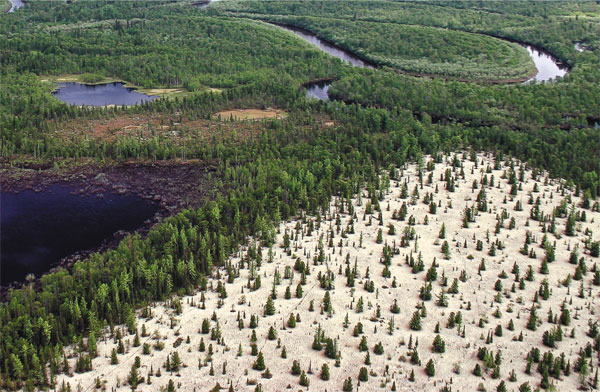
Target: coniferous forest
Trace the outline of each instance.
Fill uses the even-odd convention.
[[[332,203],[351,219],[368,219],[349,211],[357,197],[377,228],[377,261],[384,273],[361,266],[361,259],[344,260],[343,268],[319,271],[317,312],[333,314],[329,300],[323,299],[334,274],[347,287],[357,286],[358,301],[339,313],[354,312],[365,296],[383,287],[369,290],[370,274],[392,280],[391,266],[412,263],[406,274],[428,272],[420,294],[424,306],[400,312],[397,303],[365,304],[365,311],[391,313],[378,328],[392,336],[398,324],[433,330],[422,309],[445,305],[445,295],[458,294],[463,278],[446,281],[434,257],[427,253],[419,268],[417,235],[393,225],[405,219],[387,205],[391,218],[383,225],[384,198],[394,181],[406,199],[426,206],[429,220],[451,206],[441,196],[424,194],[423,185],[438,181],[437,165],[450,162],[439,183],[452,189],[454,180],[474,168],[490,153],[496,166],[478,179],[468,185],[473,206],[460,211],[463,228],[475,227],[476,215],[487,213],[485,186],[494,193],[494,179],[511,188],[510,199],[494,203],[496,234],[507,229],[517,196],[531,213],[526,224],[544,231],[524,246],[526,259],[537,241],[536,277],[543,275],[555,249],[580,231],[586,244],[569,246],[575,258],[555,261],[573,265],[571,296],[586,295],[585,283],[597,313],[598,297],[591,294],[598,278],[598,221],[584,215],[597,217],[600,177],[600,5],[592,1],[351,1],[301,0],[296,1],[222,0],[201,8],[186,1],[29,1],[23,7],[0,16],[0,186],[18,190],[27,178],[66,178],[77,170],[95,175],[136,163],[136,167],[198,165],[211,168],[184,192],[201,192],[183,207],[173,207],[158,221],[72,263],[0,291],[0,390],[69,390],[56,383],[61,375],[91,372],[100,355],[97,345],[122,333],[139,340],[140,316],[157,304],[172,304],[189,294],[217,292],[221,300],[244,268],[252,268],[275,249],[290,256],[293,246],[279,244],[282,223],[298,220],[292,243],[317,220],[331,242],[308,250],[315,259],[313,278],[325,247],[341,251],[345,233],[354,234],[354,224],[341,232]],[[600,341],[597,324],[571,332],[566,298],[551,327],[589,339],[589,347],[569,354],[570,364],[527,353],[528,374],[536,374],[545,390],[569,369],[584,376],[583,384],[596,388]],[[85,82],[120,81],[140,91],[163,91],[158,99],[138,105],[68,106],[54,95],[63,79]],[[338,356],[338,339],[320,326],[311,349],[321,348],[329,362],[291,367],[295,387],[328,380],[348,356]],[[567,71],[563,77],[543,82],[527,81],[537,70],[522,42],[550,53]],[[414,364],[417,380],[434,377],[436,363],[422,352],[441,354],[452,349],[437,333],[434,343],[421,341],[422,365],[415,345],[405,362]],[[380,341],[363,336],[366,354],[362,365],[331,390],[346,390],[376,377],[368,364],[385,351]],[[278,26],[299,27],[373,65],[368,68],[353,67]],[[549,187],[547,199],[557,203],[571,193],[581,204],[539,212],[539,193],[519,190],[525,174]],[[482,345],[477,353],[485,374],[500,391],[510,379],[508,364],[499,378],[501,359]],[[310,288],[297,282],[309,275],[296,248],[297,262],[285,275],[291,282],[285,297],[301,298]],[[442,245],[457,235],[436,230],[437,262],[443,264],[463,243]],[[250,109],[267,112],[275,107],[286,115],[252,121],[235,118],[235,109]],[[163,378],[143,388],[134,365],[127,388],[175,390],[177,386]],[[305,92],[316,80],[331,83],[326,100],[309,99]],[[265,338],[274,341],[301,321],[293,312]],[[399,171],[416,162],[420,189],[406,186]],[[509,256],[502,267],[524,285],[530,283],[526,265],[515,269]],[[489,229],[483,255],[472,261],[481,277],[480,260],[502,250],[503,244],[490,241]],[[489,286],[499,293],[510,291],[511,279],[495,276]],[[253,354],[254,372],[275,361],[261,353]],[[414,248],[406,262],[390,236],[397,236],[398,247]],[[250,271],[247,292],[258,290],[255,270]],[[548,294],[548,280],[535,291],[536,300]],[[553,328],[543,343],[551,349],[556,334]],[[363,326],[351,326],[358,347]],[[178,353],[163,371],[177,371]],[[500,339],[503,327],[499,325],[486,340]],[[525,327],[529,314],[509,320]],[[226,374],[225,364],[214,362],[215,372]],[[473,340],[488,333],[487,328],[472,333]],[[483,228],[472,237],[486,241]],[[535,319],[528,328],[533,331],[542,322]],[[361,321],[371,334],[371,321]],[[2,271],[12,267],[2,259]],[[516,391],[522,383],[507,385]]]

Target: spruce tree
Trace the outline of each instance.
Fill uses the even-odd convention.
[[[426,374],[430,377],[433,377],[435,374],[435,367],[433,361],[430,359],[427,363],[425,369]]]
[[[264,361],[264,357],[262,353],[262,351],[260,351],[253,365],[253,369],[256,370],[261,371],[265,370],[266,367]]]

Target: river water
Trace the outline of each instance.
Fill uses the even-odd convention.
[[[522,44],[530,55],[538,71],[536,75],[525,83],[536,82],[547,82],[563,76],[567,73],[567,68],[563,66],[553,57],[548,53],[530,45]],[[325,52],[354,66],[362,68],[374,68],[372,65],[352,53],[319,38],[314,34],[303,29],[287,26],[280,26],[281,28],[294,33],[301,38],[313,44]],[[306,86],[307,97],[323,100],[330,100],[327,92],[331,83],[318,82]]]
[[[534,63],[538,71],[536,75],[528,81],[545,82],[554,80],[558,77],[562,77],[567,74],[568,70],[565,66],[559,63],[558,60],[553,57],[548,53],[530,45],[522,44],[528,52]]]
[[[24,6],[24,2],[21,0],[9,0],[11,4],[11,8],[7,11],[9,12],[13,12],[20,8]]]

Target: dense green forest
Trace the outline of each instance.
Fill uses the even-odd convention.
[[[104,327],[126,324],[133,329],[135,308],[174,294],[206,289],[206,276],[214,265],[227,266],[227,256],[252,235],[268,246],[273,241],[273,224],[296,215],[322,213],[333,194],[348,198],[366,184],[378,189],[380,171],[431,154],[467,149],[512,155],[566,179],[595,198],[600,190],[600,135],[590,122],[600,114],[599,24],[579,15],[600,12],[596,3],[459,2],[436,4],[393,2],[300,2],[223,2],[212,4],[207,11],[176,2],[75,2],[70,4],[32,1],[22,11],[0,16],[0,124],[1,156],[6,162],[17,157],[45,160],[87,157],[117,162],[128,158],[171,159],[181,156],[217,161],[216,197],[197,210],[184,210],[157,225],[146,235],[129,235],[117,248],[76,263],[72,271],[60,270],[12,292],[0,306],[0,389],[51,387],[55,375],[64,371],[65,346],[78,344],[84,357],[94,356],[93,343]],[[381,54],[382,64],[413,49],[383,44],[395,36],[382,26],[359,28],[379,21],[399,25],[390,31],[407,32],[415,40],[430,31],[427,57],[461,62],[478,55],[461,53],[475,32],[535,43],[572,65],[571,73],[560,82],[528,85],[496,85],[418,78],[383,69],[371,70],[355,69],[271,25],[253,19],[277,19],[282,15],[297,15],[287,22],[303,25],[327,37],[335,31],[349,48],[363,46]],[[147,139],[127,135],[109,140],[55,138],[54,132],[64,120],[108,117],[123,113],[177,113],[190,118],[206,118],[219,109],[271,106],[288,109],[288,119],[265,121],[260,135],[242,142],[226,140],[182,143],[160,135]],[[44,75],[92,73],[124,80],[145,87],[177,86],[193,93],[188,97],[157,101],[130,108],[87,109],[68,106],[51,95],[52,85],[41,81]],[[306,100],[301,84],[320,78],[337,78],[329,93],[340,101],[320,102]],[[489,58],[498,51],[505,53],[504,63],[516,76],[526,73],[528,68],[512,67],[522,63],[521,54],[511,52],[514,46],[485,37],[472,42],[489,42]],[[433,51],[440,43],[440,28],[456,30],[450,37],[467,41]],[[572,43],[585,42],[596,50],[577,54]],[[316,123],[316,116],[330,117],[335,125],[322,129]],[[381,34],[364,42],[352,41],[368,31]],[[218,94],[202,91],[209,86],[224,90]],[[326,24],[326,16],[335,15],[336,21]],[[404,25],[427,26],[418,29]]]
[[[283,2],[261,1],[237,1],[217,2],[211,6],[210,12],[256,17],[269,16],[292,15],[296,17],[311,16],[327,19],[346,19],[358,21],[380,22],[437,27],[486,34],[519,40],[544,47],[558,57],[566,61],[573,61],[577,55],[573,48],[572,42],[583,42],[597,48],[599,42],[598,5],[592,1],[568,2],[564,1],[548,2],[535,1],[527,2],[502,2],[498,1],[464,2],[423,2],[374,0],[340,2],[330,1],[289,1]],[[504,12],[492,10],[494,8],[500,9]]]

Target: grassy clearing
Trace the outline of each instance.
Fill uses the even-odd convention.
[[[212,118],[220,118],[224,120],[230,119],[234,119],[235,121],[252,120],[258,120],[268,118],[275,118],[279,119],[284,118],[288,115],[286,112],[282,110],[269,108],[270,109],[234,109],[225,111],[221,111],[214,114]]]

